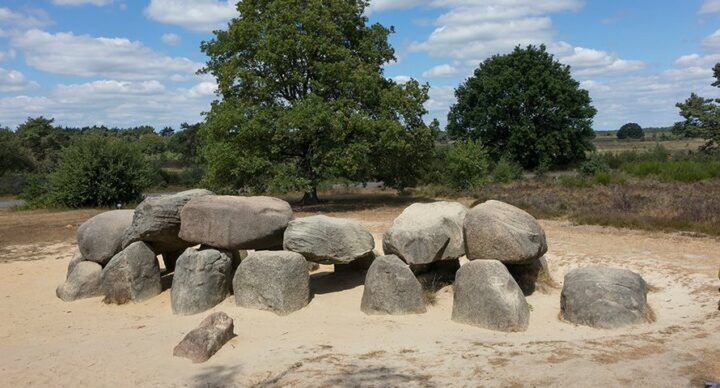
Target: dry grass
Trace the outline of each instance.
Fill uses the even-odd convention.
[[[602,153],[611,152],[636,151],[647,151],[651,150],[657,146],[661,145],[670,151],[695,151],[702,145],[706,142],[701,139],[685,139],[661,141],[655,141],[651,139],[641,140],[619,140],[613,137],[602,137],[594,140],[593,143],[596,147],[598,152]]]
[[[592,224],[650,230],[675,231],[683,231],[720,236],[720,179],[716,179],[693,183],[661,182],[646,180],[629,181],[624,184],[614,185],[596,185],[588,187],[566,187],[549,178],[548,180],[525,180],[503,185],[489,185],[475,193],[476,202],[481,202],[491,199],[495,199],[507,202],[524,209],[539,218],[566,218],[580,224]]]

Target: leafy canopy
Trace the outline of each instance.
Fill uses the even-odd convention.
[[[708,141],[700,148],[707,151],[720,149],[720,99],[707,99],[692,93],[690,97],[685,101],[676,105],[680,110],[680,114],[685,120],[675,124],[674,132],[687,137],[699,137]],[[716,87],[720,87],[720,62],[713,69],[716,80],[712,85]]]
[[[525,168],[535,168],[539,166],[560,166],[583,160],[587,151],[594,149],[591,141],[594,137],[592,121],[596,113],[587,91],[580,88],[579,83],[572,78],[569,66],[562,65],[547,52],[545,46],[521,48],[517,46],[511,54],[494,56],[481,63],[472,76],[456,90],[457,103],[450,108],[447,131],[451,137],[457,139],[472,139],[481,141],[493,160],[504,158],[519,163]]]
[[[642,128],[639,124],[635,123],[627,123],[620,128],[617,133],[617,138],[622,140],[625,139],[641,139],[645,137],[644,132]]]
[[[215,31],[215,38],[202,44],[202,49],[210,58],[203,71],[217,77],[220,99],[214,102],[201,131],[205,141],[203,157],[207,164],[205,183],[219,191],[245,189],[256,191],[298,189],[313,193],[321,180],[339,177],[360,181],[373,178],[385,180],[388,185],[402,188],[412,184],[431,156],[436,127],[430,128],[422,120],[429,87],[413,81],[400,85],[383,77],[382,65],[396,58],[387,38],[394,31],[379,24],[368,25],[364,12],[369,3],[364,0],[244,0],[237,5],[240,16],[231,21],[226,31]]]

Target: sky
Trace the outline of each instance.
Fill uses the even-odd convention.
[[[593,127],[597,130],[613,130],[630,121],[646,127],[671,125],[680,119],[675,104],[695,92],[706,97],[720,97],[720,90],[712,87],[712,66],[720,61],[720,0],[372,0],[367,14],[371,22],[396,27],[391,39],[398,60],[385,66],[385,75],[401,83],[411,78],[431,84],[427,121],[437,118],[444,125],[449,107],[454,103],[454,89],[465,80],[482,61],[493,55],[510,52],[516,45],[545,44],[558,60],[572,67],[573,76],[588,90],[598,111]],[[43,116],[55,118],[57,124],[67,126],[104,125],[122,127],[150,124],[157,128],[201,121],[215,96],[216,82],[211,76],[195,74],[207,59],[199,49],[200,43],[213,38],[212,30],[223,29],[237,13],[232,0],[0,0],[0,125],[13,128],[28,117]]]

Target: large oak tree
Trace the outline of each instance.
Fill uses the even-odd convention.
[[[563,65],[547,52],[545,46],[521,48],[517,46],[511,54],[494,56],[481,63],[472,76],[456,90],[457,103],[452,107],[448,116],[448,133],[452,138],[480,140],[493,159],[507,158],[521,164],[524,168],[534,168],[541,165],[560,166],[583,160],[588,150],[594,149],[591,140],[595,136],[592,127],[592,121],[596,113],[588,93],[572,78],[569,66]]]
[[[259,192],[269,190],[303,190],[307,201],[317,201],[317,185],[324,180],[340,177],[357,181],[378,179],[393,187],[402,188],[412,184],[432,154],[435,129],[427,126],[421,118],[426,112],[423,105],[428,100],[428,86],[414,81],[399,85],[383,76],[383,65],[396,59],[387,37],[393,31],[378,24],[369,25],[364,12],[369,3],[364,0],[244,0],[237,5],[240,16],[232,20],[227,29],[215,32],[215,38],[202,44],[202,49],[210,58],[203,71],[217,77],[220,98],[213,103],[202,130],[206,143],[203,154],[207,167],[205,182],[214,189],[232,191],[243,189]]]

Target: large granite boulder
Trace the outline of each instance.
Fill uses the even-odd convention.
[[[181,315],[190,315],[199,313],[207,310],[222,302],[230,292],[232,287],[233,267],[233,255],[229,252],[208,248],[202,249],[188,248],[177,261],[171,289],[171,304],[173,313]]]
[[[140,302],[162,293],[160,266],[155,254],[149,246],[141,241],[132,244],[113,257],[102,272],[102,286],[105,296],[104,302],[108,303],[123,304],[131,301]]]
[[[191,199],[183,208],[181,212],[181,225],[179,237],[184,240],[196,244],[202,244],[226,250],[251,249],[259,250],[276,248],[282,246],[284,232],[293,217],[292,209],[288,203],[280,199],[268,197],[208,196],[202,196]]]
[[[442,260],[453,260],[465,255],[465,248],[463,238],[463,221],[468,209],[462,204],[454,202],[436,202],[434,203],[417,203],[408,207],[394,221],[383,237],[383,249],[386,254],[394,254],[410,265],[423,265]]]
[[[127,230],[123,242],[123,248],[134,242],[143,241],[149,244],[157,254],[182,251],[191,244],[178,237],[181,222],[180,215],[182,208],[193,198],[214,194],[210,191],[201,189],[194,189],[173,194],[146,198],[135,208],[132,224]]]
[[[102,267],[98,263],[87,261],[81,261],[75,265],[65,282],[56,289],[56,293],[57,297],[64,301],[68,302],[80,299],[94,297],[103,295],[102,286]]]
[[[217,312],[204,319],[198,327],[189,332],[177,346],[173,349],[173,355],[177,357],[183,357],[189,359],[195,363],[201,363],[206,361],[210,358],[226,343],[235,336],[234,331],[234,322],[228,315],[222,312]]]
[[[547,261],[545,257],[538,258],[527,263],[515,264],[506,264],[507,269],[516,281],[526,296],[531,295],[536,291],[543,293],[548,293],[553,289],[560,288],[553,279],[550,272]]]
[[[309,261],[325,264],[347,264],[356,260],[372,256],[375,245],[374,239],[371,233],[357,221],[339,218],[335,218],[319,215],[294,220],[290,222],[285,232],[283,245],[285,250],[300,253]]]
[[[74,269],[77,265],[77,264],[81,262],[86,261],[84,257],[82,255],[79,249],[77,247],[73,253],[73,256],[68,264],[67,272],[66,275],[66,279],[69,278]]]
[[[629,270],[593,266],[573,270],[566,274],[561,295],[561,309],[563,318],[570,322],[597,328],[610,329],[646,322],[647,306],[647,284],[640,275]]]
[[[452,320],[458,322],[497,331],[513,332],[524,331],[528,328],[530,310],[522,291],[503,264],[495,260],[476,260],[462,266],[457,273],[454,285],[454,297],[452,315]]]
[[[82,223],[77,232],[77,240],[80,251],[85,260],[96,262],[104,266],[115,255],[122,250],[122,244],[126,229],[131,225],[133,217],[133,210],[113,210],[97,215]]]
[[[361,304],[361,310],[367,314],[376,315],[388,314],[393,315],[418,314],[426,312],[422,287],[407,264],[394,255],[377,257],[367,272]]]
[[[233,280],[233,288],[236,302],[238,306],[271,311],[279,315],[287,315],[306,306],[309,302],[310,294],[310,278],[306,260],[303,256],[295,252],[281,251],[259,251],[251,253],[240,263]]]
[[[545,234],[537,220],[523,210],[502,202],[491,200],[476,206],[467,213],[464,222],[465,241],[468,260],[498,260],[506,264],[514,264],[527,263],[542,257],[548,250]]]

